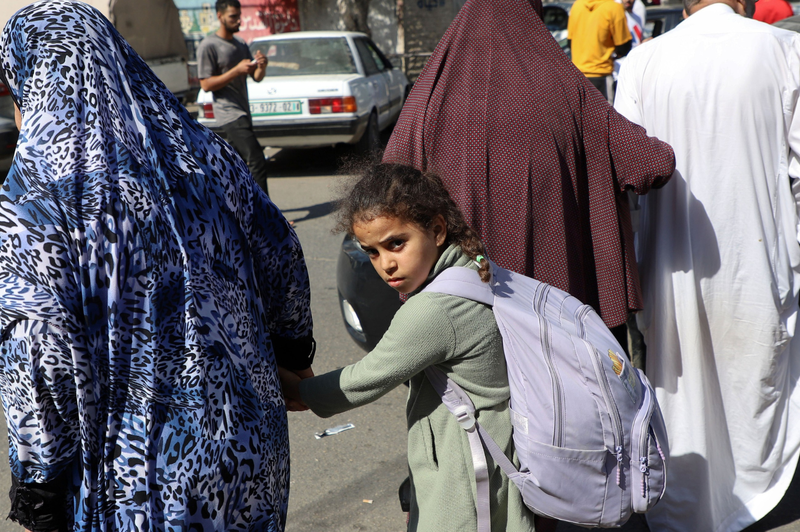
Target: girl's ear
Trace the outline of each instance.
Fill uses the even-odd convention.
[[[434,218],[431,227],[435,240],[436,246],[441,246],[445,243],[447,236],[447,227],[446,222],[442,214],[437,214]]]

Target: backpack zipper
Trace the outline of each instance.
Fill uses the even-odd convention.
[[[585,329],[584,318],[588,313],[591,308],[585,305],[580,308],[576,314],[575,320],[579,327],[578,331],[580,338],[585,340]]]
[[[607,375],[602,365],[601,355],[586,341],[586,346],[590,353],[590,357],[593,362],[600,386],[601,391],[607,406],[611,420],[615,446],[614,452],[617,462],[617,471],[616,482],[619,487],[623,456],[623,444],[622,425],[618,409],[612,397]]]
[[[554,415],[554,427],[553,446],[560,447],[563,445],[563,407],[561,399],[562,393],[560,380],[552,360],[552,352],[550,346],[550,337],[549,322],[539,313],[542,349],[545,354],[544,358],[548,368],[551,378],[553,393]]]
[[[613,397],[607,375],[603,367],[603,362],[599,353],[585,337],[585,319],[591,309],[588,305],[585,305],[576,312],[576,321],[579,325],[579,334],[581,338],[585,343],[594,367],[600,388],[611,418],[614,441],[614,453],[617,463],[616,485],[620,486],[623,455],[624,437],[622,433],[622,423],[616,403],[613,401]]]
[[[540,283],[537,287],[535,295],[533,299],[533,310],[538,316],[545,313],[541,310],[543,305],[544,301],[546,295],[549,291],[550,286],[543,283]]]
[[[553,394],[554,416],[553,446],[558,447],[562,447],[563,443],[563,417],[562,390],[560,379],[553,362],[550,341],[550,335],[549,322],[546,318],[546,313],[543,307],[551,287],[543,283],[537,287],[537,291],[534,297],[533,309],[540,321],[541,340],[544,357],[551,379]]]
[[[650,421],[655,410],[655,402],[653,399],[652,394],[647,386],[643,386],[644,395],[642,407],[634,422],[634,430],[639,430],[638,448],[632,450],[635,454],[638,461],[638,467],[641,474],[641,478],[640,495],[646,504],[648,494],[650,490],[647,481],[647,477],[649,468],[648,457],[649,453],[644,452],[648,448],[647,441],[651,431],[650,425]],[[657,450],[662,459],[662,462],[665,462],[658,440],[654,433],[653,436]],[[645,420],[647,422],[645,427],[644,425]]]

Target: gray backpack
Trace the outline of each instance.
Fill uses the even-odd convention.
[[[488,468],[484,448],[520,490],[527,506],[537,514],[590,527],[618,527],[625,523],[633,512],[644,513],[654,506],[665,492],[668,443],[664,422],[653,389],[643,372],[632,367],[617,341],[594,310],[561,290],[491,264],[492,283],[483,283],[476,271],[455,266],[442,272],[424,290],[466,298],[492,306],[503,341],[510,388],[510,406],[514,445],[520,465],[519,471],[474,418],[475,409],[467,394],[435,366],[425,369],[427,377],[467,433],[476,469],[478,532],[490,532]]]

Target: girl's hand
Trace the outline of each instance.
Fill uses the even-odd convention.
[[[302,370],[288,370],[294,373],[298,376],[299,376],[301,380],[309,378],[314,377],[314,373],[312,368],[310,366],[309,368]]]
[[[309,369],[296,372],[280,367],[278,368],[284,397],[288,411],[304,411],[309,409],[302,401],[299,391],[299,384],[302,379],[313,376],[313,370]]]

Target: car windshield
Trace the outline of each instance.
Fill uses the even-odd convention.
[[[544,6],[542,19],[545,26],[551,33],[567,29],[569,15],[568,15],[567,11],[557,6]]]
[[[253,55],[259,50],[268,58],[267,77],[330,74],[349,74],[357,72],[355,64],[346,39],[342,38],[317,38],[272,40],[252,43],[250,47]]]

